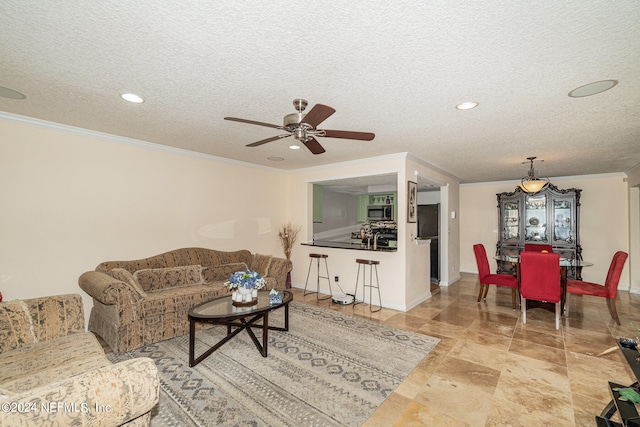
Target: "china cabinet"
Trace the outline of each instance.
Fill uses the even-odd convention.
[[[579,219],[580,197],[581,190],[576,188],[562,190],[550,183],[541,191],[533,195],[525,192],[518,186],[513,192],[506,192],[497,194],[498,204],[499,234],[496,255],[517,256],[524,248],[524,244],[543,244],[552,245],[554,252],[559,253],[562,258],[573,259],[582,259],[579,235]],[[498,262],[498,273],[512,273],[516,270],[513,264],[505,262]],[[581,271],[580,267],[571,267],[567,272],[567,278],[580,280]]]

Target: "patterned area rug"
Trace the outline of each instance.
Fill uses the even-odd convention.
[[[115,362],[135,357],[151,357],[160,371],[161,396],[151,421],[151,426],[360,426],[415,367],[440,341],[435,338],[383,325],[347,314],[294,301],[290,305],[290,332],[269,331],[268,358],[262,357],[246,332],[242,332],[194,368],[188,367],[188,334],[136,349],[121,355],[110,354],[109,358]],[[216,327],[196,332],[196,357],[217,342],[226,334],[226,327]],[[269,319],[270,325],[283,326],[284,309],[271,312]],[[254,331],[260,340],[259,330]]]

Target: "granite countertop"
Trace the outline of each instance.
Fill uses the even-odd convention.
[[[319,247],[334,248],[344,249],[359,250],[382,252],[398,252],[396,247],[379,246],[374,250],[372,245],[368,249],[366,244],[358,243],[341,242],[331,241],[316,240],[311,242],[305,242],[301,243],[302,245]]]

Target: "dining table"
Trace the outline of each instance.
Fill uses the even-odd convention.
[[[567,287],[567,272],[568,268],[573,267],[577,268],[593,266],[592,262],[579,259],[572,259],[560,257],[560,282],[562,290],[561,307],[561,313],[563,317],[565,313],[566,291]],[[511,263],[515,265],[516,275],[518,279],[518,283],[520,283],[520,257],[512,255],[497,255],[493,258],[498,261]]]

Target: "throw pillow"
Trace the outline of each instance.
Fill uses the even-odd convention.
[[[146,298],[147,296],[145,292],[132,274],[127,270],[123,268],[115,268],[110,270],[111,276],[118,280],[129,284],[141,297]]]
[[[243,271],[248,269],[247,265],[243,262],[241,263],[232,263],[215,266],[212,266],[203,268],[202,273],[203,279],[205,283],[217,282],[222,281],[227,281],[234,272]]]
[[[253,257],[252,262],[250,269],[257,272],[263,277],[266,278],[268,275],[271,262],[272,256],[268,255],[255,254]]]
[[[33,329],[31,318],[26,305],[23,301],[18,300],[11,301],[0,303],[0,353],[19,348],[25,345],[37,342]]]
[[[163,268],[147,269],[139,270],[134,273],[134,277],[145,291],[155,291],[165,289],[194,285],[202,283],[202,265],[190,265],[188,266],[183,266]]]

